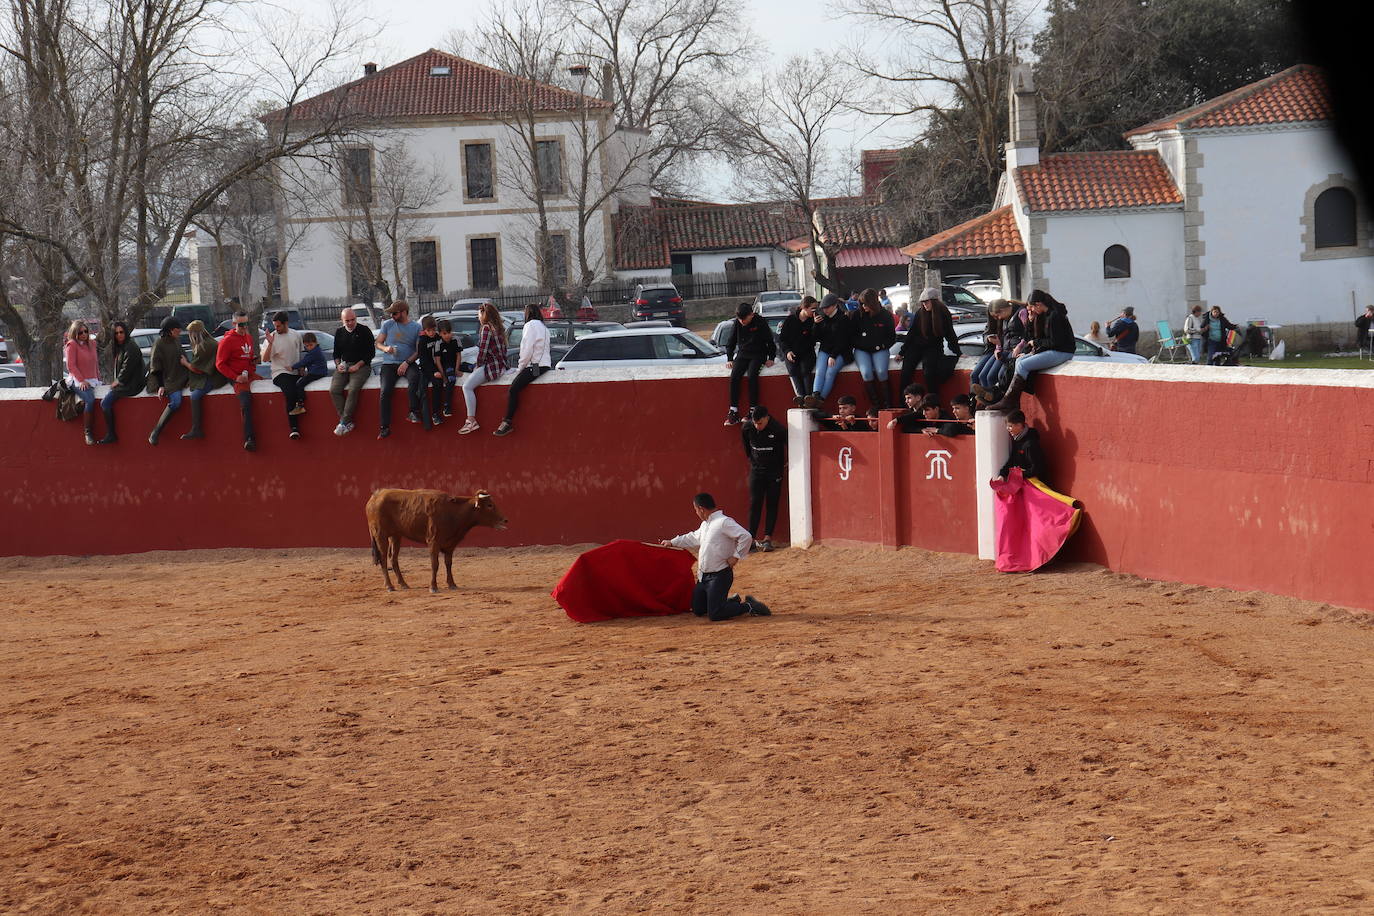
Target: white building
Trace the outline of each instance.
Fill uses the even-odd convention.
[[[380,71],[369,64],[362,79],[297,104],[289,116],[299,123],[337,110],[343,97],[349,114],[362,125],[350,139],[318,158],[301,158],[283,166],[282,297],[295,303],[311,297],[345,298],[367,295],[368,258],[378,261],[391,288],[414,298],[536,284],[539,231],[534,185],[542,186],[549,233],[548,258],[556,284],[577,272],[579,238],[585,239],[589,265],[597,278],[609,275],[610,216],[622,203],[647,204],[648,196],[633,158],[638,136],[614,129],[609,101],[527,80],[433,49]],[[610,184],[615,192],[594,206],[577,201],[582,161],[589,161],[587,185],[595,192]],[[533,152],[510,111],[527,106],[534,112]]]
[[[1303,64],[1127,133],[1132,150],[1040,155],[1029,66],[1019,65],[1012,76],[1011,139],[1006,148],[1006,171],[992,212],[901,249],[919,266],[943,273],[999,273],[1008,295],[1023,296],[1040,287],[1067,304],[1077,325],[1112,318],[1124,305],[1134,305],[1145,328],[1165,319],[1177,330],[1192,305],[1221,306],[1234,321],[1259,316],[1277,324],[1347,323],[1374,298],[1374,258],[1370,219],[1351,164],[1337,144],[1327,84],[1321,70]]]

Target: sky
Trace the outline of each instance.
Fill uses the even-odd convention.
[[[354,69],[360,75],[363,61],[375,60],[381,68],[433,47],[442,47],[450,30],[470,22],[483,7],[479,0],[467,0],[450,6],[429,0],[363,0],[362,10],[376,20],[381,29],[375,41],[358,49]],[[828,11],[825,0],[748,0],[753,15],[752,28],[776,64],[791,56],[816,54],[820,45],[831,55],[860,40],[860,33],[853,23]],[[846,118],[842,129],[835,133],[836,146],[857,166],[860,150],[899,147],[912,140],[918,127],[909,119],[890,119],[873,116],[855,115]],[[728,173],[722,168],[709,170],[709,180],[701,190],[703,196],[718,200],[731,197]],[[324,16],[332,0],[298,0],[300,10]]]

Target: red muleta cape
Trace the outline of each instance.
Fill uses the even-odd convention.
[[[1059,551],[1076,530],[1081,520],[1082,508],[1076,500],[1052,490],[1037,478],[1024,478],[1021,468],[1012,468],[1007,480],[989,483],[996,495],[997,549],[996,566],[999,571],[1010,572],[1033,571],[1048,563]]]
[[[586,623],[628,617],[671,615],[689,611],[695,582],[691,570],[695,560],[691,553],[677,548],[665,548],[630,540],[617,540],[579,556],[553,589],[552,596],[573,620]]]

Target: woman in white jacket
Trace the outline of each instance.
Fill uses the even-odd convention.
[[[1203,339],[1203,310],[1201,306],[1194,306],[1184,322],[1184,333],[1193,363],[1198,364],[1202,362]]]
[[[517,411],[521,390],[551,368],[550,343],[550,333],[541,318],[540,307],[536,304],[526,305],[516,376],[509,386],[508,405],[504,419],[493,434],[497,436],[504,436],[513,432],[513,419]]]

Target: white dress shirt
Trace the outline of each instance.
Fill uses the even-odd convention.
[[[670,541],[671,546],[697,550],[699,575],[720,571],[728,566],[727,560],[732,556],[741,559],[747,556],[753,541],[752,535],[717,508],[695,531],[677,536]]]
[[[533,320],[526,323],[523,327],[520,346],[520,355],[516,371],[522,371],[531,365],[550,367],[550,336],[546,325],[540,320]]]

